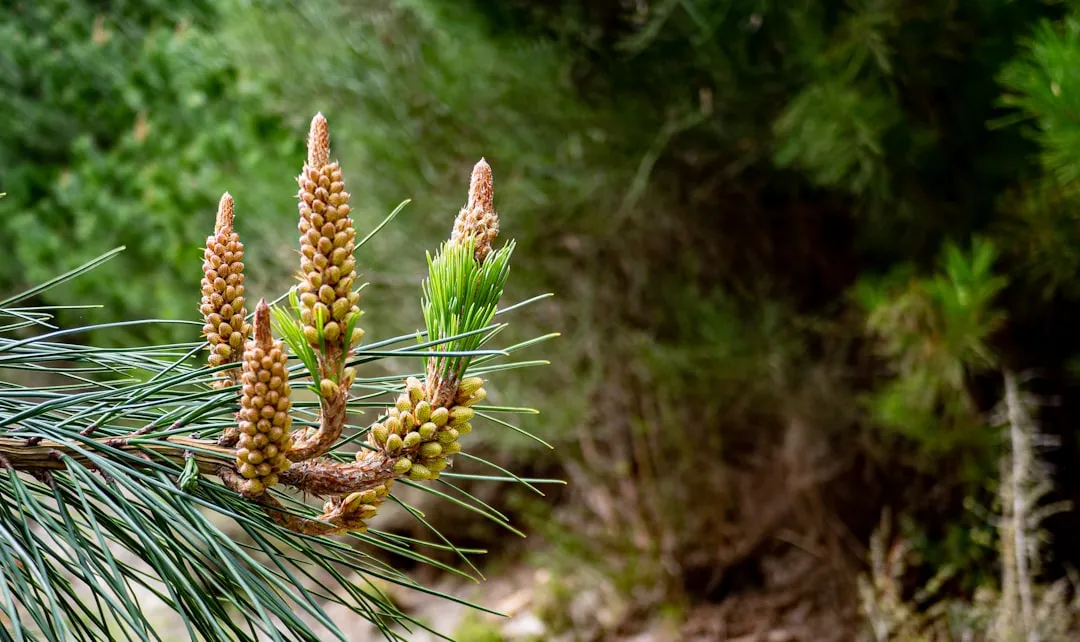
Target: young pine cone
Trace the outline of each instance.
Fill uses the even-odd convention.
[[[474,258],[482,264],[492,250],[492,246],[499,232],[499,221],[493,205],[493,180],[491,168],[485,160],[481,159],[474,167],[471,177],[467,204],[460,211],[455,221],[451,236],[451,242],[457,244],[465,243],[469,238],[474,240]]]
[[[286,367],[287,358],[281,342],[272,340],[269,309],[265,301],[260,301],[255,314],[255,338],[247,344],[243,357],[242,387],[239,418],[239,446],[236,452],[236,462],[240,475],[245,479],[243,492],[254,497],[277,483],[279,473],[289,468],[290,463],[286,455],[291,446],[290,389]]]
[[[203,334],[207,339],[211,353],[208,359],[209,365],[214,366],[238,362],[245,343],[251,332],[251,326],[245,320],[247,312],[244,305],[243,245],[233,228],[234,206],[232,197],[227,192],[220,200],[214,235],[207,238],[203,264],[202,297],[200,310],[204,318]],[[220,387],[235,382],[236,370],[231,370],[227,373],[229,380],[219,380],[214,384]]]
[[[411,377],[406,381],[406,391],[399,396],[394,407],[389,409],[385,420],[372,426],[368,439],[370,445],[381,450],[389,457],[399,457],[393,470],[399,475],[409,474],[410,479],[418,481],[437,479],[448,464],[447,457],[462,451],[458,438],[472,431],[473,405],[487,397],[480,378],[470,377],[463,380],[456,391],[454,403],[451,407],[434,407],[426,397],[424,386],[418,379]],[[357,454],[358,461],[367,455],[365,450]]]
[[[312,121],[308,144],[308,159],[298,180],[300,187],[298,195],[300,220],[298,226],[301,248],[301,281],[298,288],[305,337],[316,350],[321,344],[316,320],[321,319],[323,345],[332,350],[336,345],[340,353],[350,347],[343,344],[345,331],[351,321],[361,313],[358,307],[359,293],[353,290],[357,280],[356,263],[353,254],[355,246],[355,232],[350,216],[349,193],[345,191],[339,163],[329,163],[329,136],[326,119],[318,113]],[[358,341],[363,332],[356,328],[350,342]]]

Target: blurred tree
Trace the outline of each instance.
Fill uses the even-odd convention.
[[[78,2],[20,2],[4,10],[9,17],[0,23],[0,115],[7,124],[0,133],[0,191],[9,192],[0,228],[11,249],[0,257],[0,288],[8,290],[47,278],[59,268],[73,267],[112,247],[125,244],[129,250],[91,276],[51,295],[57,300],[101,303],[109,309],[103,320],[144,316],[175,318],[192,317],[196,302],[178,293],[194,288],[190,267],[206,228],[197,222],[212,220],[214,202],[227,185],[243,188],[238,207],[263,212],[269,196],[288,197],[287,189],[270,189],[261,177],[289,171],[282,161],[297,154],[296,136],[289,136],[277,119],[260,110],[257,89],[241,85],[211,28],[219,17],[214,2],[119,2],[110,4]],[[278,212],[292,216],[283,197]],[[232,180],[236,174],[257,179]],[[167,338],[179,338],[174,328]]]

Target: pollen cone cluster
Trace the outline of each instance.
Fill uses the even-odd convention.
[[[351,346],[344,345],[346,328],[361,314],[358,307],[359,293],[353,290],[357,280],[356,265],[353,254],[355,246],[355,231],[350,216],[349,193],[345,191],[339,163],[329,161],[329,134],[326,119],[319,113],[312,121],[308,144],[308,159],[299,178],[298,206],[300,215],[301,272],[298,290],[305,338],[318,351],[321,341],[327,352],[341,354]],[[349,343],[358,341],[362,333],[357,327]]]
[[[470,239],[474,240],[475,259],[482,263],[490,253],[499,231],[498,217],[495,211],[493,201],[493,180],[491,168],[485,160],[481,159],[474,167],[472,172],[467,204],[460,211],[455,221],[450,243],[463,244]]]
[[[280,341],[274,341],[271,334],[269,306],[261,300],[255,312],[255,339],[248,342],[243,357],[242,387],[239,420],[239,442],[235,457],[239,473],[244,479],[242,491],[249,495],[258,495],[278,482],[278,474],[291,466],[286,454],[291,446],[289,411],[291,407],[286,367],[287,357]]]
[[[389,494],[393,484],[393,480],[389,479],[372,488],[352,493],[348,495],[334,498],[324,504],[324,513],[319,519],[341,525],[345,529],[356,532],[364,532],[367,528],[366,520],[375,516],[379,508]]]
[[[233,228],[234,206],[232,197],[227,192],[220,200],[214,235],[207,237],[204,253],[201,306],[200,310],[204,318],[203,335],[207,339],[211,353],[207,361],[212,366],[218,366],[239,361],[245,343],[251,332],[251,326],[245,320],[247,312],[244,305],[243,245]],[[238,374],[235,369],[226,372],[228,379],[215,381],[215,385],[221,387],[234,383]]]
[[[398,398],[394,407],[388,410],[386,419],[372,426],[368,440],[370,445],[382,451],[390,458],[398,458],[394,465],[394,472],[417,481],[436,479],[448,464],[447,457],[462,451],[458,438],[472,431],[473,405],[487,397],[480,378],[470,377],[463,380],[457,389],[451,406],[433,406],[426,395],[424,386],[418,379],[410,377],[406,382],[406,389]],[[357,454],[358,461],[366,456],[366,451]]]

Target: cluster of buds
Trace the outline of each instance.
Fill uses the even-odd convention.
[[[460,211],[455,221],[451,236],[451,242],[457,244],[466,243],[470,238],[474,243],[474,254],[477,261],[482,263],[492,250],[492,246],[499,232],[499,220],[494,208],[493,193],[493,180],[491,168],[485,160],[481,159],[474,167],[471,176],[467,203]]]
[[[335,497],[325,503],[323,508],[324,512],[320,519],[334,523],[354,532],[364,532],[367,528],[366,521],[375,516],[379,508],[389,495],[394,481],[389,479],[373,487],[343,496]]]
[[[239,446],[236,452],[236,463],[240,476],[244,478],[241,490],[247,495],[256,496],[278,483],[278,474],[288,469],[290,464],[287,454],[292,444],[290,429],[292,420],[289,413],[291,407],[286,355],[282,342],[273,340],[271,333],[269,308],[264,300],[259,302],[255,315],[255,336],[253,341],[249,341],[244,352],[239,424]]]
[[[360,316],[355,257],[356,235],[339,163],[330,161],[329,129],[325,118],[319,113],[311,122],[306,163],[298,178],[300,270],[295,302],[299,314],[298,325],[285,327],[286,339],[310,369],[320,397],[319,426],[293,431],[287,361],[283,343],[272,338],[269,307],[261,300],[255,311],[253,340],[247,341],[253,327],[245,322],[243,275],[243,247],[233,229],[233,201],[226,193],[221,202],[214,236],[207,238],[201,310],[206,320],[204,331],[211,348],[211,366],[240,362],[242,368],[229,371],[227,383],[242,383],[237,422],[219,443],[236,447],[234,465],[218,470],[225,484],[264,506],[275,521],[293,530],[314,535],[363,529],[389,496],[395,479],[434,480],[451,464],[449,458],[462,450],[459,438],[472,431],[473,406],[487,397],[480,377],[463,378],[467,360],[448,370],[439,358],[428,358],[426,384],[411,376],[392,408],[368,432],[368,446],[347,463],[321,457],[335,445],[346,423],[347,401],[356,371],[346,365],[353,348],[364,333],[356,326]],[[492,170],[483,159],[474,166],[467,203],[456,219],[449,244],[470,267],[505,274],[499,255],[489,261],[500,226],[493,205]],[[279,483],[328,499],[318,521],[288,513],[268,490]],[[438,314],[459,315],[473,305],[492,312],[502,288],[501,282],[494,291],[488,277],[487,297],[464,303],[451,297],[442,303]],[[439,276],[451,288],[458,273]]]
[[[354,329],[348,345],[344,345],[346,331],[360,314],[358,306],[359,293],[353,290],[357,280],[356,264],[353,254],[355,247],[355,230],[350,216],[349,193],[345,191],[340,164],[329,161],[329,134],[326,119],[320,114],[313,119],[309,136],[307,162],[297,180],[300,187],[298,194],[300,219],[301,273],[298,289],[305,338],[312,347],[338,357],[362,336],[360,329]]]
[[[473,405],[487,397],[479,377],[466,378],[461,383],[451,406],[433,406],[422,383],[411,376],[406,382],[406,390],[399,395],[394,407],[388,409],[386,419],[371,426],[368,439],[369,445],[394,459],[394,472],[416,481],[434,480],[448,465],[448,457],[461,451],[459,437],[472,431]],[[358,461],[367,456],[362,450],[357,456]]]
[[[211,353],[208,359],[209,365],[214,367],[239,361],[251,329],[245,318],[247,313],[244,304],[243,245],[233,228],[234,206],[232,197],[227,193],[220,199],[214,235],[207,237],[203,263],[202,296],[200,310],[205,322],[202,333],[208,342]],[[233,369],[226,372],[228,378],[215,381],[215,385],[221,387],[235,383],[238,372]]]

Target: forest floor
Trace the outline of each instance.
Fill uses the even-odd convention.
[[[601,577],[593,586],[581,585],[571,598],[553,598],[552,573],[521,562],[504,566],[480,584],[425,568],[411,574],[420,584],[502,614],[497,616],[433,595],[390,584],[378,586],[404,612],[431,629],[399,630],[409,642],[434,642],[445,639],[433,630],[461,642],[844,642],[856,640],[857,614],[851,604],[836,603],[834,591],[814,584],[816,571],[801,577],[802,583],[784,590],[758,589],[734,593],[719,602],[694,605],[686,609],[648,613],[636,611],[629,596],[614,593]],[[182,621],[148,590],[138,596],[141,606],[167,642],[187,639]],[[384,639],[375,627],[341,605],[326,604],[327,615],[356,642],[377,642]],[[309,617],[312,629],[321,635],[328,633]],[[138,566],[140,560],[124,559],[127,563]]]
[[[399,607],[437,631],[449,634],[460,642],[846,642],[856,639],[857,615],[851,605],[825,605],[819,597],[827,593],[808,585],[785,591],[754,591],[731,596],[719,602],[695,605],[682,612],[635,613],[627,602],[628,596],[612,596],[600,586],[579,591],[556,618],[551,616],[548,571],[519,566],[506,569],[478,586],[453,577],[433,586],[502,614],[502,618],[418,592],[401,589],[392,592]],[[424,630],[405,635],[412,642],[436,642],[440,637]],[[379,639],[373,628],[362,641]]]

